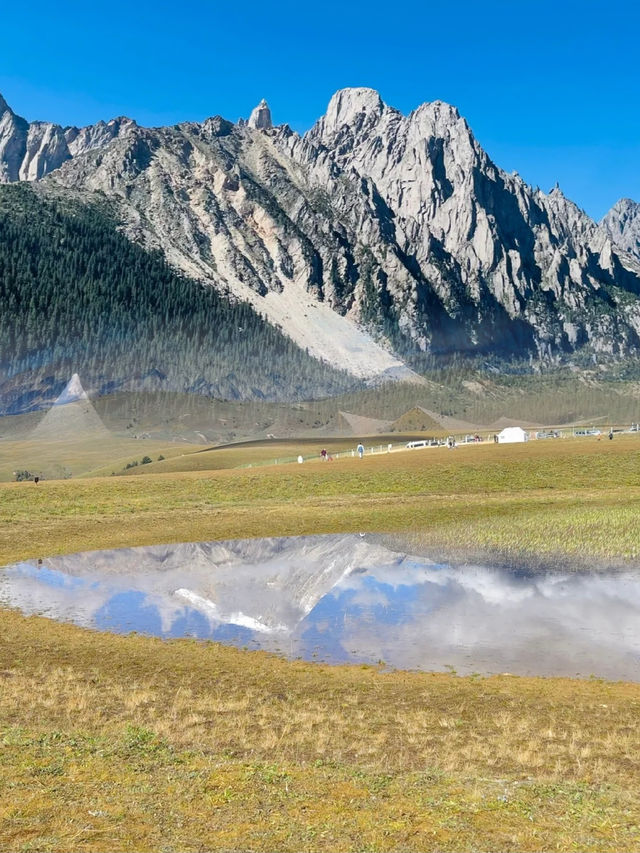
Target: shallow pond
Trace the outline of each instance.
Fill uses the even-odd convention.
[[[379,663],[398,668],[486,673],[595,676],[640,681],[640,572],[595,573],[519,572],[480,566],[453,567],[388,549],[377,536],[343,535],[186,544],[86,553],[17,564],[0,569],[0,603],[99,630],[146,633],[163,637],[195,637],[320,661]]]

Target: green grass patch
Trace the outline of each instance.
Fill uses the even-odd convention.
[[[487,445],[460,447],[453,451],[438,448],[335,461],[235,469],[209,470],[126,477],[0,485],[0,561],[80,550],[167,542],[323,532],[410,532],[418,545],[518,553],[566,554],[589,557],[635,559],[640,538],[640,441],[634,435],[611,442],[580,439],[512,446]],[[247,459],[247,447],[224,450],[227,465]],[[143,473],[153,465],[139,466]]]

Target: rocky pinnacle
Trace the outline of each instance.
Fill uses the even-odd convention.
[[[258,105],[253,110],[248,121],[248,127],[261,130],[271,129],[273,127],[270,109],[265,99],[262,99]]]
[[[637,205],[622,201],[601,226],[594,222],[556,187],[546,194],[494,165],[456,108],[439,100],[422,104],[407,115],[384,103],[375,89],[351,88],[335,93],[324,116],[302,137],[284,124],[274,128],[267,102],[258,103],[247,123],[232,124],[218,116],[199,124],[188,122],[169,127],[142,128],[125,118],[78,129],[23,120],[7,109],[0,116],[0,182],[44,179],[42,188],[94,197],[97,192],[114,199],[129,237],[163,251],[171,264],[187,275],[247,302],[312,354],[361,377],[395,374],[401,366],[396,354],[423,352],[446,357],[453,353],[560,360],[584,348],[590,353],[619,359],[640,353],[640,275]]]

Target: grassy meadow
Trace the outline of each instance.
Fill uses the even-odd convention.
[[[0,610],[0,704],[3,775],[0,784],[0,848],[6,850],[138,851],[157,850],[359,851],[414,850],[637,850],[640,809],[637,797],[640,685],[513,677],[461,678],[451,675],[380,671],[371,667],[337,667],[285,661],[259,652],[244,652],[214,644],[97,634]]]
[[[245,466],[275,453],[271,442],[181,455],[128,471],[135,476],[99,477],[70,480],[0,484],[0,562],[85,550],[132,545],[276,535],[364,531],[409,534],[416,547],[501,554],[514,561],[531,554],[570,560],[615,562],[636,559],[640,540],[640,435],[617,435],[614,441],[585,438],[547,440],[518,445],[481,444],[394,452],[322,463],[318,458],[299,464]],[[280,450],[307,452],[310,446],[293,442]],[[194,469],[150,473],[161,465]]]
[[[114,436],[98,439],[65,440],[50,442],[34,440],[14,440],[0,442],[0,482],[15,479],[15,471],[27,470],[36,475],[48,479],[70,479],[97,470],[106,475],[124,470],[126,465],[135,462],[139,463],[146,457],[156,462],[159,456],[169,458],[199,449],[198,445],[181,444],[147,440],[143,441]]]
[[[365,666],[327,667],[207,643],[100,634],[0,609],[0,747],[4,772],[0,784],[0,850],[195,850],[637,850],[639,833],[640,685],[581,680],[393,672]],[[0,563],[81,550],[165,542],[330,532],[374,531],[400,534],[413,547],[461,557],[472,554],[504,560],[582,566],[637,564],[640,539],[640,435],[616,435],[614,440],[586,438],[548,440],[508,446],[486,444],[399,452],[324,462],[269,465],[270,442],[178,456],[131,470],[132,475],[0,484]],[[338,449],[328,439],[312,446]]]

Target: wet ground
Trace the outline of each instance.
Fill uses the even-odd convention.
[[[95,552],[21,563],[0,569],[0,603],[94,629],[122,632],[134,631],[165,637],[195,637],[317,661],[380,663],[396,668],[491,673],[580,676],[640,681],[640,572],[527,572],[483,566],[450,566],[387,548],[380,537],[349,535],[244,540],[222,543],[201,543]]]

